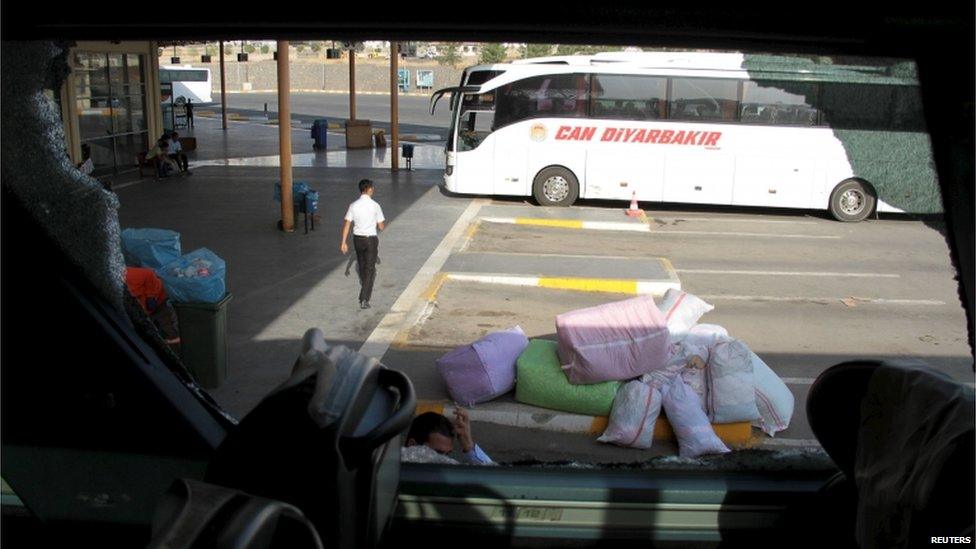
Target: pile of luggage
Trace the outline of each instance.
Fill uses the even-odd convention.
[[[784,383],[755,353],[720,326],[698,323],[699,318],[715,308],[692,294],[672,289],[666,293],[658,307],[649,295],[559,314],[555,319],[557,340],[528,339],[519,327],[489,334],[474,343],[457,348],[436,361],[453,401],[468,406],[492,400],[515,389],[515,400],[526,404],[578,414],[609,417],[608,427],[598,441],[636,448],[650,448],[654,438],[655,424],[662,410],[677,437],[682,458],[730,451],[714,432],[713,424],[749,422],[771,436],[789,426],[795,399]]]
[[[216,303],[225,297],[225,262],[210,250],[203,248],[182,255],[179,233],[170,230],[150,228],[140,229],[129,228],[122,231],[122,246],[126,267],[126,283],[129,290],[169,343],[178,343],[180,339],[176,316],[171,303]]]

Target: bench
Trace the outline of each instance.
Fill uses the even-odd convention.
[[[196,150],[197,146],[197,142],[195,137],[179,137],[181,148],[183,152],[191,152]]]

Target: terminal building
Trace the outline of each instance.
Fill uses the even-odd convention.
[[[163,132],[157,43],[152,41],[110,42],[89,42],[79,41],[71,49],[68,58],[70,72],[60,89],[49,89],[49,97],[60,107],[65,135],[65,148],[73,163],[80,163],[90,154],[97,175],[119,173],[137,168],[137,155],[148,150],[152,143]]]

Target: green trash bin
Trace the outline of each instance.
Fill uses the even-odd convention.
[[[180,333],[180,349],[183,362],[201,385],[209,389],[217,388],[227,376],[226,352],[226,308],[233,295],[228,293],[217,303],[173,302],[177,313]]]

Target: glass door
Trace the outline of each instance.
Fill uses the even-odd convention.
[[[83,155],[90,154],[95,166],[95,176],[137,168],[136,155],[148,149],[148,127],[146,111],[144,56],[136,54],[77,52],[76,57],[76,98]]]

